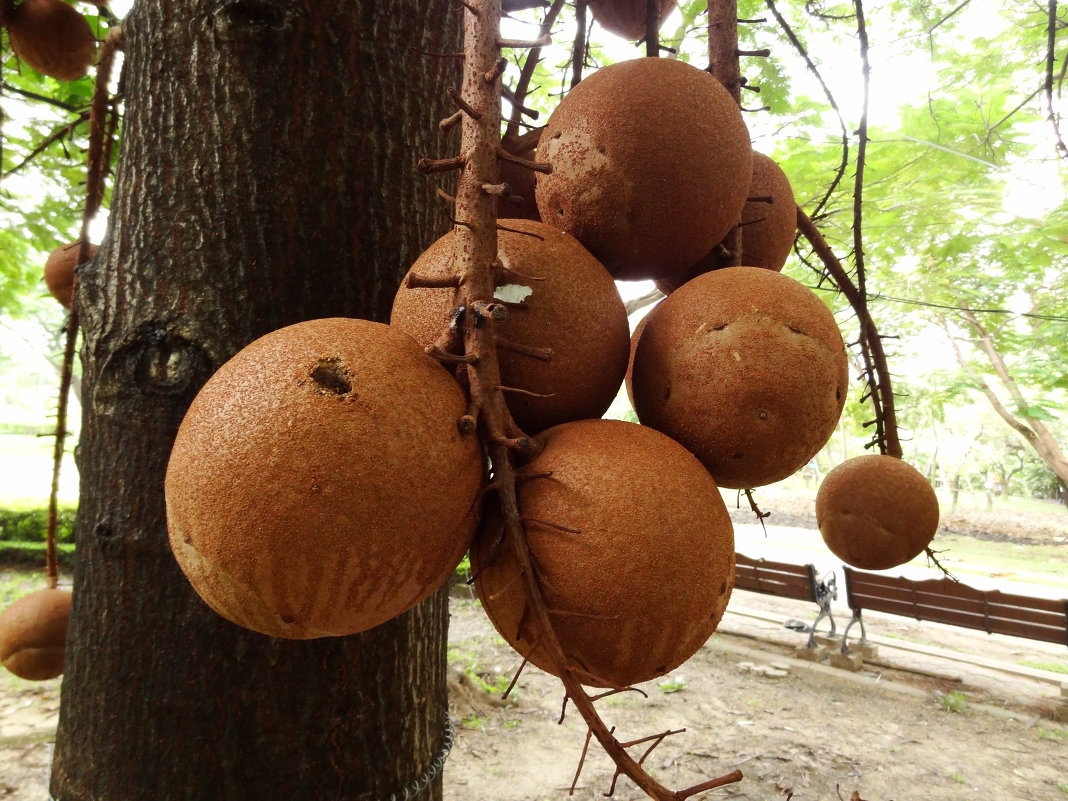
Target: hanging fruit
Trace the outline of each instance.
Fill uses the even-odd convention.
[[[58,80],[69,81],[83,77],[96,57],[96,39],[88,23],[80,13],[62,0],[25,0],[12,11],[8,22],[8,30],[11,46],[20,59],[35,70]]]
[[[639,40],[645,38],[648,9],[648,0],[590,0],[588,6],[595,20],[608,31],[631,41]],[[675,0],[657,0],[658,16],[661,26],[676,5]]]
[[[73,595],[69,590],[45,589],[28,594],[12,604],[0,616],[0,663],[13,674],[26,680],[39,681],[58,677],[63,671],[65,642]]]
[[[75,242],[56,249],[49,255],[44,268],[44,280],[49,291],[56,300],[68,310],[72,307],[73,297],[76,281],[76,268],[80,266],[79,259],[81,248],[81,242]],[[87,253],[87,259],[91,259],[98,250],[98,246],[90,243]]]
[[[870,454],[852,458],[838,465],[826,475],[817,493],[816,502],[817,523],[827,547],[846,564],[865,570],[885,570],[904,564],[925,551],[936,534],[939,521],[939,506],[937,498],[928,481],[913,467],[901,459],[887,455]]]
[[[542,220],[575,236],[618,279],[658,279],[690,267],[711,250],[738,221],[751,181],[752,149],[740,109],[720,83],[705,71],[674,59],[643,58],[607,66],[580,82],[555,108],[540,139],[539,158],[551,164],[552,173],[537,175],[536,201]]]
[[[847,393],[848,369],[843,341],[830,310],[806,287],[779,272],[753,267],[734,267],[707,273],[681,286],[650,313],[636,349],[631,377],[638,420],[671,436],[694,453],[721,486],[740,489],[758,487],[786,478],[806,464],[823,446],[837,424]]]
[[[456,425],[467,405],[458,384],[406,334],[384,325],[363,320],[334,318],[310,321],[280,329],[253,342],[221,367],[195,398],[178,431],[166,473],[165,490],[171,546],[184,572],[203,599],[226,619],[262,633],[296,639],[359,633],[402,613],[437,589],[460,561],[473,535],[475,501],[483,480],[483,456],[476,438],[461,436]]]

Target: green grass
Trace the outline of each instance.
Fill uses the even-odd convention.
[[[940,705],[943,711],[954,713],[960,713],[966,710],[968,706],[967,699],[967,695],[963,692],[954,690],[940,696]]]
[[[31,573],[37,568],[43,569],[46,559],[46,544],[41,542],[7,541],[0,543],[0,567],[6,567],[23,570]],[[73,567],[75,552],[75,547],[73,543],[57,543],[57,555],[59,563],[62,567]]]
[[[1011,543],[986,541],[942,533],[938,535],[931,546],[937,551],[948,551],[945,555],[954,560],[946,562],[946,567],[955,573],[968,571],[956,565],[957,561],[994,568],[1000,573],[1040,573],[1068,580],[1068,551],[1063,544],[1039,545],[1018,545]]]
[[[1048,661],[1026,660],[1018,661],[1019,665],[1045,671],[1062,674],[1068,674],[1068,663]]]

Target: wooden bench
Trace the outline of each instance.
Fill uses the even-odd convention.
[[[864,609],[972,629],[1054,643],[1068,645],[1068,600],[1053,600],[1006,593],[997,590],[982,591],[948,578],[921,581],[864,572],[843,566],[848,606],[854,613],[843,635],[842,651],[847,652],[848,633],[854,623],[860,623],[862,644],[866,636],[862,615]]]
[[[822,583],[817,580],[816,569],[812,564],[800,565],[763,559],[754,559],[736,552],[735,588],[792,599],[815,602],[819,605],[820,610],[814,622],[809,627],[809,647],[814,647],[816,626],[825,615],[830,621],[830,634],[834,635],[837,627],[830,613],[830,601],[837,598],[833,575]]]

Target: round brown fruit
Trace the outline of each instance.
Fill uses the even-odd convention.
[[[0,616],[0,663],[13,674],[26,680],[37,681],[52,679],[62,674],[66,634],[71,610],[72,594],[68,590],[46,589],[30,593],[12,604]]]
[[[678,444],[650,428],[615,420],[585,420],[554,427],[539,437],[545,450],[519,472],[518,498],[540,586],[565,657],[583,683],[596,686],[622,687],[664,675],[690,657],[714,631],[729,600],[734,574],[733,526],[714,481],[695,459]],[[560,675],[539,641],[543,635],[529,611],[512,539],[503,535],[500,515],[492,510],[483,522],[471,553],[476,588],[489,618],[511,646],[541,669]]]
[[[542,220],[577,237],[618,279],[656,279],[687,269],[711,250],[738,221],[751,178],[751,145],[739,108],[721,84],[708,73],[678,60],[644,58],[617,63],[599,70],[578,84],[553,111],[539,142],[539,158],[551,164],[552,173],[537,175],[537,204]]]
[[[752,182],[740,218],[742,244],[741,265],[780,271],[791,253],[796,232],[796,203],[790,183],[785,173],[773,160],[754,150]],[[731,265],[724,260],[724,249],[718,245],[708,255],[688,270],[657,281],[656,285],[664,294],[669,294],[687,281],[700,274]]]
[[[194,400],[179,429],[167,469],[165,487],[170,543],[180,565],[203,600],[225,618],[266,635],[298,639],[350,634],[369,629],[405,611],[434,591],[450,574],[467,549],[474,529],[473,508],[484,476],[481,452],[476,437],[459,435],[456,422],[466,412],[466,401],[456,382],[405,333],[364,319],[318,319],[280,329],[251,343],[220,368]]]
[[[886,455],[864,455],[847,460],[830,471],[823,480],[816,497],[817,523],[827,547],[845,563],[864,570],[885,570],[904,564],[925,551],[937,531],[939,520],[939,502],[928,481],[913,467],[900,459]]]
[[[81,248],[81,242],[75,242],[56,249],[49,256],[44,267],[44,279],[47,287],[52,296],[66,308],[70,309],[72,305],[74,289],[76,281],[76,269],[79,265],[79,259]],[[90,244],[88,247],[86,260],[91,259],[98,250],[98,245]]]
[[[849,376],[843,341],[830,311],[810,290],[783,274],[754,267],[734,267],[707,273],[681,286],[651,312],[635,353],[632,381],[638,420],[671,436],[696,455],[722,487],[751,488],[782,480],[802,467],[819,451],[834,429],[844,404]]]
[[[645,38],[647,11],[647,0],[590,0],[589,8],[594,18],[603,28],[616,35],[631,41]],[[659,17],[661,26],[676,5],[675,0],[658,0]]]
[[[498,297],[509,298],[508,293],[526,287],[530,292],[519,307],[512,307],[506,320],[498,324],[499,334],[514,344],[552,349],[551,361],[544,361],[504,348],[499,352],[502,384],[548,397],[511,393],[507,402],[515,420],[525,432],[534,433],[569,420],[599,417],[611,404],[624,377],[628,357],[629,339],[626,309],[608,272],[572,237],[536,221],[510,220],[507,226],[515,231],[501,230],[498,236],[498,254],[502,264],[516,272],[511,284],[497,288]],[[395,298],[390,323],[413,336],[424,347],[436,342],[457,304],[455,289],[407,288],[404,283]],[[425,276],[444,277],[453,274],[454,233],[450,233],[435,242],[415,263],[410,272]]]
[[[59,80],[75,80],[84,76],[96,57],[96,40],[89,25],[79,12],[61,0],[24,0],[10,15],[8,30],[11,46],[20,59],[39,72]]]

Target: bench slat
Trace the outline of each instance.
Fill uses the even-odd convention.
[[[748,557],[736,552],[735,586],[740,589],[754,591],[784,597],[802,600],[815,600],[815,568],[811,565],[798,565]]]
[[[928,580],[917,582],[905,578],[864,573],[844,567],[848,604],[854,611],[866,609],[995,633],[1004,634],[1060,644],[1068,644],[1068,601],[1036,598],[997,591],[982,591],[949,579]]]

